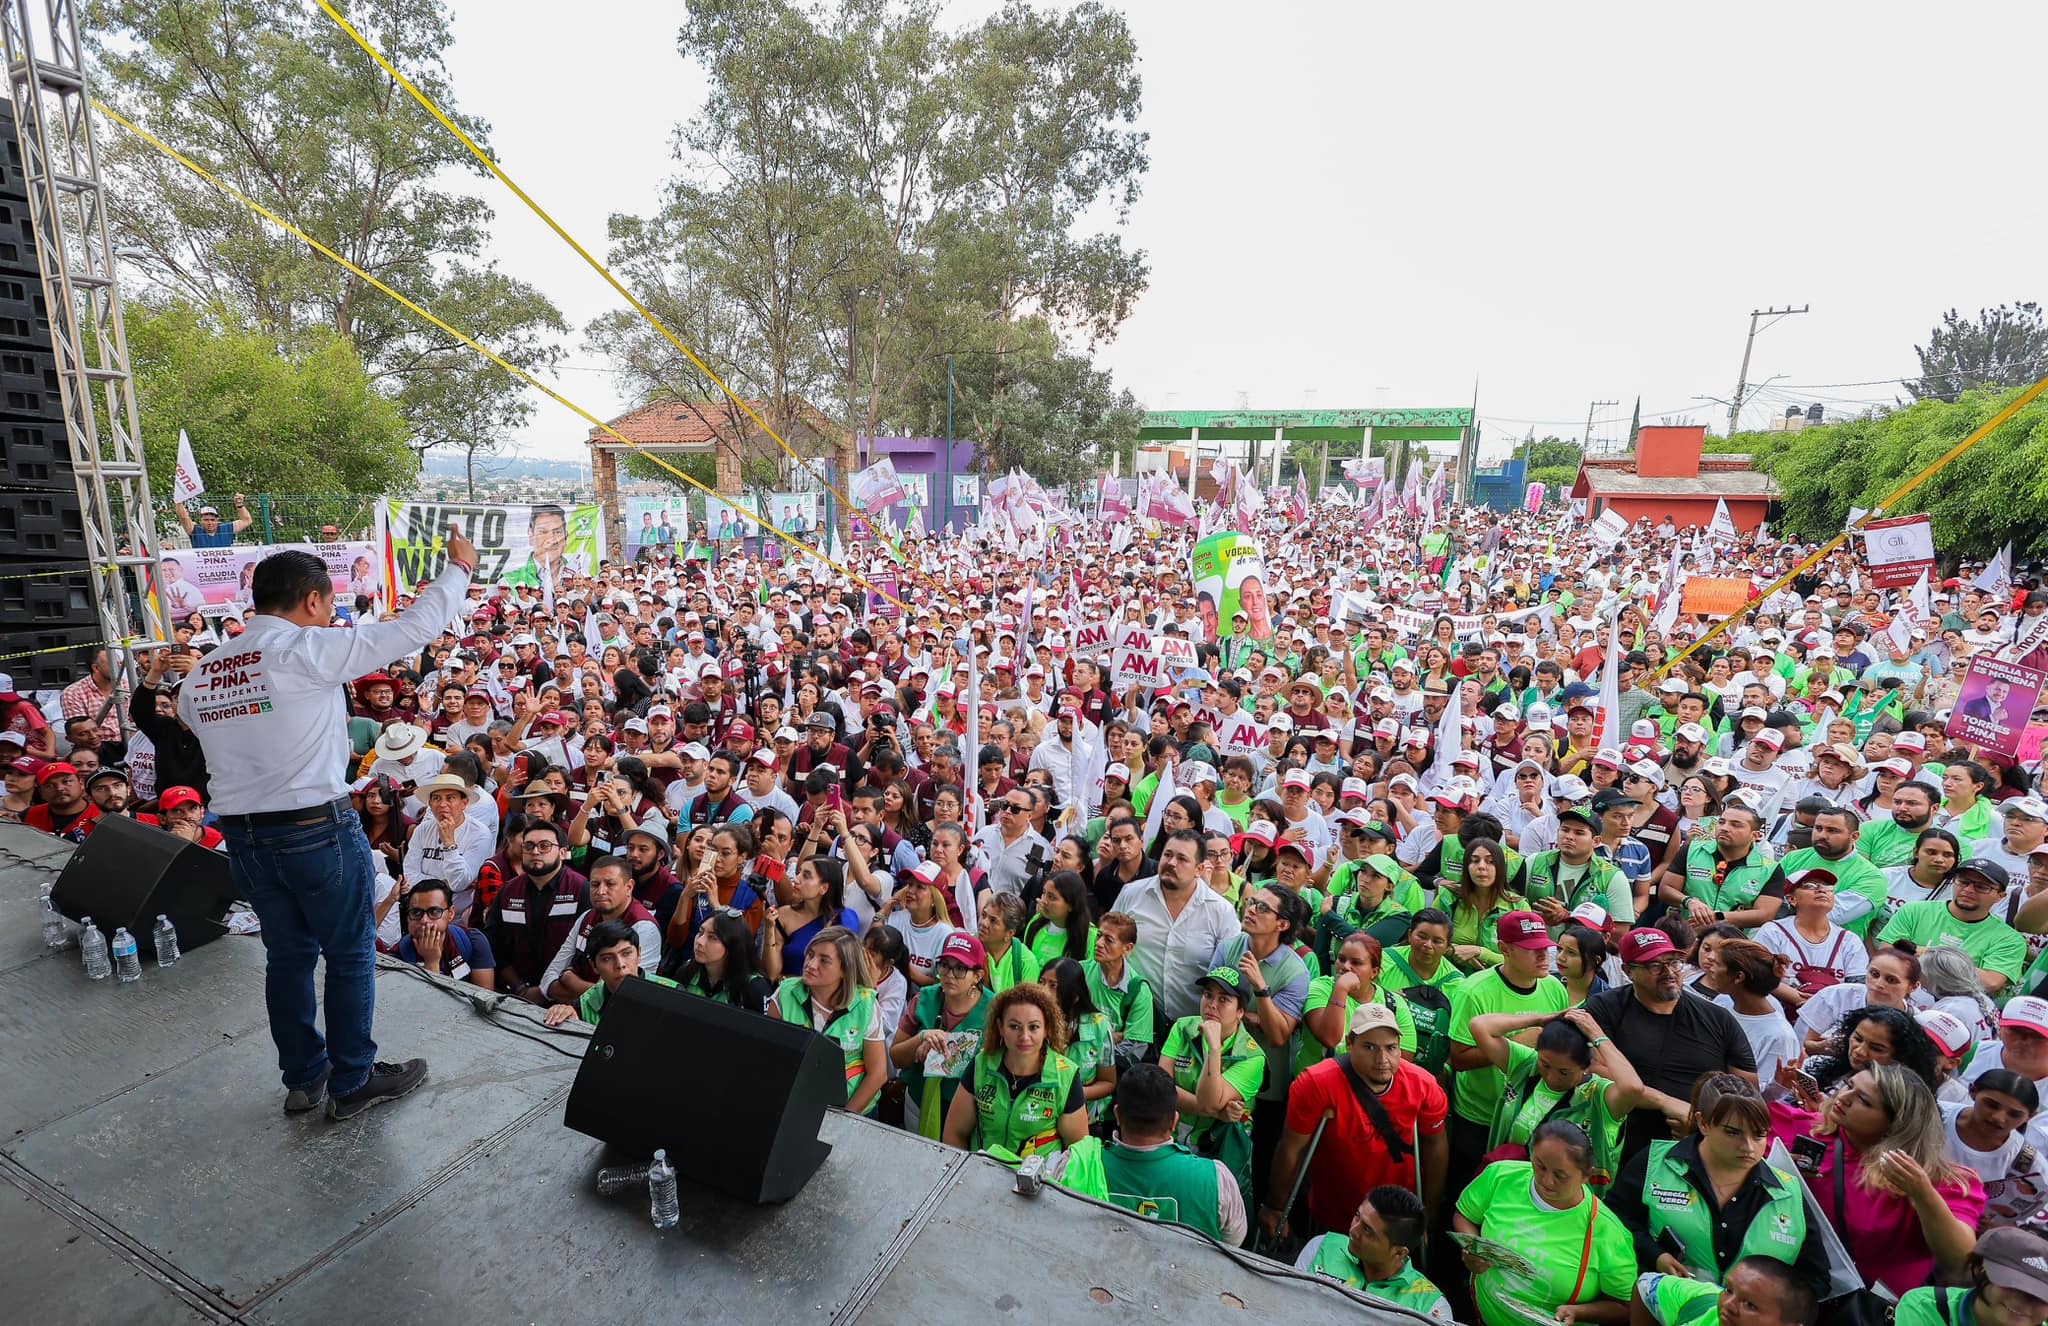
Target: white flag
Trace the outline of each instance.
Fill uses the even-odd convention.
[[[2008,541],[1979,575],[1972,581],[1974,587],[2002,600],[2011,593],[2012,542]]]
[[[1620,637],[1617,610],[1601,675],[1599,701],[1601,708],[1601,732],[1600,745],[1604,748],[1619,748],[1622,744],[1623,729],[1619,703],[1618,664],[1625,647]]]
[[[1732,516],[1725,499],[1718,499],[1708,530],[1708,539],[1725,542],[1734,542],[1738,536]]]
[[[1901,655],[1910,654],[1912,630],[1931,619],[1931,603],[1929,595],[1929,575],[1923,571],[1907,595],[1902,599],[1887,628],[1887,633]]]
[[[180,429],[177,455],[172,488],[173,501],[187,502],[199,496],[205,489],[186,430]]]

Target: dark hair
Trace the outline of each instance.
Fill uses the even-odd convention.
[[[587,879],[594,879],[599,870],[614,869],[631,885],[633,879],[633,871],[630,863],[624,855],[613,854],[598,857],[589,862],[583,871]]]
[[[985,891],[985,900],[979,903],[981,911],[997,913],[1005,929],[1009,930],[1014,937],[1013,942],[1021,942],[1021,933],[1026,920],[1026,913],[1021,897],[1015,894],[990,889]]]
[[[406,890],[401,906],[408,909],[415,898],[426,893],[443,893],[448,899],[451,909],[454,901],[454,890],[445,880],[429,878],[419,881]]]
[[[529,515],[529,535],[537,525],[538,520],[544,515],[551,514],[561,518],[566,528],[568,521],[568,516],[566,511],[561,505],[552,503],[542,503],[531,507]]]
[[[881,950],[879,956],[886,967],[891,968],[909,978],[909,957],[906,943],[901,932],[889,925],[877,925],[869,928],[862,937],[863,945],[870,945]]]
[[[705,921],[726,949],[725,970],[719,988],[737,1001],[745,998],[758,970],[753,935],[744,917],[727,908],[713,912]],[[693,944],[674,944],[664,951],[660,974],[685,986],[700,976],[707,987],[712,984],[709,975],[695,958]]]
[[[1776,1295],[1778,1312],[1786,1326],[1814,1326],[1818,1319],[1818,1303],[1814,1290],[1786,1263],[1766,1254],[1757,1253],[1741,1257],[1730,1269],[1743,1268],[1759,1274],[1769,1281]]]
[[[2012,1097],[2022,1105],[2030,1116],[2039,1112],[2039,1094],[2034,1082],[2019,1073],[2006,1069],[1994,1069],[1986,1072],[1969,1085],[1971,1096],[1983,1091],[1995,1091]]]
[[[1605,935],[1589,926],[1574,922],[1564,926],[1558,939],[1569,937],[1575,941],[1585,967],[1597,977],[1608,954],[1608,948]]]
[[[1566,1019],[1558,1018],[1543,1025],[1534,1047],[1540,1052],[1545,1050],[1568,1057],[1581,1068],[1590,1068],[1592,1057],[1590,1042],[1582,1030]]]
[[[1084,970],[1079,962],[1070,957],[1060,957],[1045,966],[1040,974],[1042,983],[1048,978],[1071,1038],[1076,1032],[1081,1016],[1099,1011],[1093,1004]]]
[[[1293,888],[1273,882],[1261,882],[1257,888],[1273,893],[1279,901],[1277,916],[1284,929],[1280,939],[1282,945],[1288,947],[1314,937],[1315,919],[1312,909]]]
[[[268,555],[257,563],[251,583],[252,606],[256,611],[270,613],[290,612],[314,594],[331,595],[333,586],[332,577],[324,561],[309,552],[296,549],[289,549]]]
[[[1056,892],[1070,908],[1062,948],[1063,958],[1078,962],[1090,957],[1090,931],[1093,926],[1093,900],[1085,881],[1077,872],[1063,870],[1052,873],[1046,880],[1046,887]],[[1026,924],[1025,935],[1027,945],[1032,936],[1051,926],[1051,922],[1042,916],[1035,916]]]
[[[1413,915],[1409,927],[1411,934],[1414,927],[1426,924],[1442,926],[1447,932],[1451,930],[1453,923],[1452,918],[1448,912],[1436,907],[1425,907]]]
[[[1482,854],[1487,856],[1494,868],[1495,880],[1490,890],[1492,903],[1497,904],[1509,893],[1510,875],[1503,848],[1498,840],[1490,837],[1470,841],[1465,844],[1465,853],[1456,892],[1459,906],[1467,905],[1471,883],[1470,869],[1472,861]]]
[[[844,864],[838,859],[821,855],[806,857],[802,864],[810,864],[825,890],[820,902],[819,916],[828,924],[836,924],[844,907]]]
[[[1156,1063],[1141,1063],[1119,1073],[1114,1095],[1114,1108],[1120,1127],[1125,1131],[1150,1135],[1164,1133],[1171,1127],[1178,1112],[1178,1089],[1172,1077]]]
[[[565,830],[559,822],[551,819],[535,818],[526,827],[524,833],[529,834],[538,831],[546,831],[554,837],[558,846],[565,843]]]
[[[1790,960],[1783,955],[1773,953],[1762,945],[1746,938],[1728,940],[1718,952],[1717,957],[1723,967],[1730,971],[1750,994],[1769,996],[1783,981]]]
[[[1893,1062],[1910,1071],[1933,1091],[1937,1081],[1938,1050],[1932,1039],[1910,1015],[1901,1010],[1872,1004],[1853,1010],[1843,1018],[1840,1030],[1841,1052],[1824,1060],[1815,1075],[1824,1092],[1858,1070],[1851,1064],[1848,1049],[1850,1038],[1862,1023],[1872,1022],[1884,1027],[1894,1048]]]
[[[1385,1235],[1390,1245],[1413,1250],[1420,1248],[1427,1221],[1424,1205],[1419,1197],[1409,1190],[1395,1185],[1380,1185],[1369,1191],[1366,1200],[1379,1215],[1385,1226]]]
[[[598,954],[620,943],[630,943],[638,950],[639,940],[633,924],[624,920],[604,920],[593,924],[585,937],[584,951],[593,961]]]
[[[1531,1154],[1544,1141],[1556,1141],[1564,1145],[1573,1164],[1583,1171],[1590,1172],[1593,1166],[1593,1148],[1586,1131],[1578,1124],[1562,1118],[1549,1118],[1539,1125],[1530,1136],[1528,1147]],[[1568,1024],[1551,1023],[1551,1026]]]

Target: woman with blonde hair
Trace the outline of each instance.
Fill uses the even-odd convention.
[[[772,1015],[785,1022],[804,1025],[834,1041],[844,1056],[848,1113],[870,1114],[888,1077],[886,1031],[881,1022],[878,1001],[862,946],[851,930],[834,924],[818,931],[804,951],[801,974],[781,980],[769,1008]]]

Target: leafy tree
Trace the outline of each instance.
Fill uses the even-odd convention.
[[[1525,470],[1525,484],[1541,482],[1547,486],[1546,502],[1560,502],[1568,500],[1571,487],[1578,473],[1578,464],[1546,466]]]
[[[1575,473],[1583,454],[1580,444],[1552,436],[1548,436],[1539,441],[1525,443],[1514,453],[1525,459],[1529,471],[1547,468],[1567,468]]]
[[[2048,328],[2040,304],[2025,302],[1980,311],[1975,319],[1963,319],[1954,308],[1943,315],[1942,324],[1932,329],[1927,345],[1915,347],[1922,376],[1903,385],[1916,400],[1956,401],[1966,392],[1980,388],[2003,389],[2028,385],[2048,371]]]
[[[352,344],[331,332],[308,333],[294,351],[281,355],[272,339],[258,332],[220,329],[194,305],[178,303],[159,308],[131,302],[124,310],[144,448],[155,492],[168,493],[180,429],[188,431],[199,470],[223,490],[293,494],[376,494],[410,484],[418,467],[407,445],[408,430],[396,404],[377,392]]]
[[[547,299],[482,258],[492,212],[483,202],[442,187],[450,172],[483,173],[465,149],[314,7],[237,0],[106,0],[92,28],[105,94],[122,112],[382,280],[526,368],[553,364],[565,324]],[[445,446],[484,449],[525,422],[533,402],[521,385],[335,265],[129,135],[115,133],[104,140],[118,242],[135,250],[156,288],[202,306],[219,327],[257,330],[288,355],[340,338],[352,343],[380,392],[399,403],[416,454]],[[440,57],[450,38],[442,0],[357,0],[350,19],[478,142],[487,141],[484,123],[455,111]]]
[[[1773,477],[1781,492],[1781,528],[1807,540],[1827,537],[1842,530],[1850,507],[1875,508],[1896,488],[1930,465],[1988,420],[2014,394],[1978,391],[1953,402],[1928,399],[1889,414],[1852,419],[1791,434],[1757,435],[1769,442],[1756,463]],[[2048,403],[2037,400],[1890,510],[1890,514],[1930,513],[1937,545],[1945,554],[1988,555],[2009,539],[2022,549],[2048,552]]]

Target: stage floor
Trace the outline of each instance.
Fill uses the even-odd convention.
[[[0,1318],[21,1323],[291,1323],[435,1319],[504,1322],[608,1321],[946,1323],[997,1317],[1022,1321],[1129,1320],[1134,1313],[1189,1323],[1282,1319],[1424,1320],[1284,1273],[1262,1258],[1233,1258],[1197,1237],[1051,1191],[1016,1197],[1004,1169],[864,1119],[829,1113],[822,1134],[835,1150],[799,1198],[783,1206],[747,1206],[685,1184],[681,1227],[658,1233],[640,1201],[600,1198],[592,1182],[603,1148],[560,1122],[584,1038],[515,1014],[486,1015],[457,993],[404,970],[379,971],[377,1033],[383,1058],[426,1056],[432,1075],[416,1095],[342,1124],[285,1115],[262,1005],[261,941],[230,935],[129,986],[86,981],[75,953],[44,957],[35,917],[37,889],[60,871],[70,847],[20,827],[0,825],[0,1239]]]

